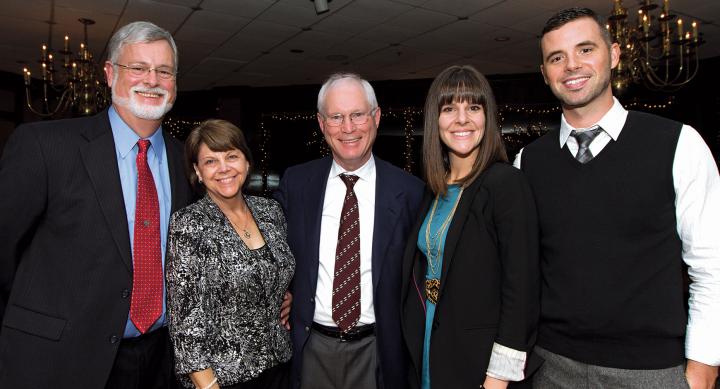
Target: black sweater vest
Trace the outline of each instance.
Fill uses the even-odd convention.
[[[684,360],[684,338],[687,321],[683,298],[681,243],[677,233],[672,167],[681,124],[653,115],[631,111],[617,141],[611,141],[594,159],[583,165],[576,161],[566,147],[560,148],[558,131],[552,131],[525,148],[522,155],[522,168],[530,181],[536,200],[540,223],[542,284],[542,309],[538,345],[552,352],[589,364],[626,369],[659,369],[681,364]]]

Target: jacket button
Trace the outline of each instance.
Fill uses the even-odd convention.
[[[308,332],[310,331],[310,327],[309,326],[305,326],[305,331]]]
[[[311,303],[314,303],[314,297],[311,297],[310,300]]]
[[[117,336],[113,335],[114,336],[110,336],[109,340],[111,344],[114,344],[118,342],[119,340],[119,338]]]
[[[122,290],[121,295],[122,298],[127,299],[130,295],[130,290],[126,288]]]

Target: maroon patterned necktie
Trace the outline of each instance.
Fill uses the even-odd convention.
[[[147,151],[151,142],[147,140],[139,140],[136,162],[138,176],[137,185],[133,249],[133,286],[130,311],[130,319],[141,333],[145,333],[162,314],[163,282],[163,274],[160,241],[160,221],[158,197],[153,177],[147,162]]]
[[[353,328],[358,322],[360,315],[360,234],[358,202],[353,188],[358,179],[358,176],[342,174],[340,176],[346,186],[346,193],[342,209],[336,252],[332,297],[332,317],[342,331],[347,331]]]

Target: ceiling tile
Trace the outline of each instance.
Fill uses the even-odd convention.
[[[390,2],[386,0],[356,0],[339,11],[339,15],[373,24],[381,23],[398,16],[413,9],[411,5]]]
[[[338,15],[331,18],[327,18],[312,26],[314,30],[329,32],[334,33],[339,33],[355,35],[360,34],[370,29],[377,24],[374,23],[348,17],[342,15]]]
[[[411,38],[415,37],[418,33],[415,31],[386,24],[380,24],[357,35],[360,38],[387,43],[399,43]]]
[[[222,31],[211,28],[201,28],[188,25],[184,25],[174,36],[174,40],[180,40],[190,42],[204,43],[211,47],[227,40],[234,35],[233,33],[226,31]]]
[[[278,0],[229,0],[204,0],[202,4],[203,10],[219,13],[231,16],[236,16],[248,18],[254,18],[261,13],[273,5]]]
[[[219,31],[236,32],[253,20],[249,18],[242,17],[204,10],[200,11],[194,12],[190,18],[186,21],[185,25],[190,26]]]
[[[422,9],[414,9],[386,22],[391,26],[398,27],[420,33],[432,30],[441,26],[448,24],[457,20],[457,17],[433,11],[430,11]]]
[[[297,27],[304,27],[313,25],[329,15],[330,14],[317,15],[311,3],[307,6],[306,2],[297,1],[293,3],[277,3],[261,14],[256,19],[270,22]]]
[[[423,8],[457,16],[468,16],[499,3],[505,2],[507,0],[430,0],[422,4],[422,8]]]

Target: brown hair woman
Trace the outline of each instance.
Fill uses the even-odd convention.
[[[525,379],[524,370],[532,343],[538,314],[539,284],[536,210],[531,192],[521,172],[508,164],[498,125],[495,100],[487,79],[471,66],[451,66],[439,74],[431,85],[425,104],[423,159],[428,188],[423,204],[422,212],[408,243],[403,264],[402,317],[404,335],[411,357],[410,379],[412,388],[506,388],[509,382]]]

